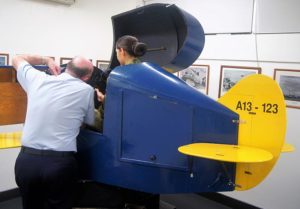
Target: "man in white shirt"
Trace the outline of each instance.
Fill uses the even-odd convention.
[[[90,77],[93,71],[93,65],[88,59],[81,57],[75,57],[67,66],[66,72],[60,74],[60,69],[53,59],[36,55],[21,55],[13,57],[13,65],[17,71],[17,79],[27,94],[27,109],[25,123],[22,138],[22,145],[20,153],[16,161],[15,168],[16,183],[19,186],[22,197],[24,209],[41,209],[45,208],[66,209],[71,209],[73,199],[74,185],[77,179],[78,173],[77,164],[73,154],[77,151],[76,142],[76,138],[83,123],[94,125],[94,91],[92,87],[85,83]],[[49,68],[53,75],[49,75],[34,68],[32,65],[40,65],[46,64]]]

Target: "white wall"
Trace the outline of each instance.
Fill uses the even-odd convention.
[[[16,54],[28,53],[49,56],[54,56],[59,63],[59,57],[72,57],[76,55],[82,55],[92,60],[96,65],[96,59],[103,60],[110,60],[112,46],[113,36],[111,20],[111,16],[136,8],[137,0],[131,0],[122,1],[116,0],[76,0],[75,4],[68,6],[42,0],[0,0],[0,15],[1,23],[0,52],[10,54],[10,65],[12,56]],[[14,165],[19,149],[12,149],[0,150],[0,192],[11,189],[16,188],[14,177]],[[13,127],[11,126],[0,126],[0,132],[5,132],[14,131],[14,129],[21,130],[20,126]]]
[[[59,57],[70,57],[78,54],[82,54],[92,59],[109,59],[112,45],[112,29],[110,21],[110,17],[121,12],[132,9],[137,5],[141,5],[143,1],[128,0],[124,1],[112,0],[108,1],[92,0],[77,0],[77,4],[70,6],[64,6],[41,1],[23,0],[0,0],[1,4],[0,11],[0,18],[6,20],[1,23],[0,51],[11,54],[24,53],[34,53]],[[260,66],[264,75],[272,76],[274,68],[300,69],[300,34],[256,34],[252,33],[245,35],[233,35],[227,34],[206,36],[206,44],[203,52],[196,63],[210,65],[209,96],[217,100],[221,65],[250,66]],[[287,108],[288,123],[286,136],[287,142],[296,146],[296,151],[290,154],[283,154],[276,165],[272,172],[263,183],[251,190],[242,192],[229,192],[224,194],[263,208],[272,209],[294,209],[299,208],[300,202],[299,196],[300,192],[300,167],[298,161],[300,157],[300,131],[298,123],[300,116],[300,109]],[[0,192],[14,187],[13,165],[18,151],[13,150],[0,150],[0,163],[1,167]],[[233,9],[227,12],[238,12]],[[195,3],[190,5],[195,8]],[[273,21],[283,21],[275,19]],[[150,3],[155,1],[146,1]]]
[[[168,3],[175,4],[179,7],[187,11],[199,20],[204,28],[205,34],[220,33],[251,33],[252,23],[253,4],[254,0],[228,0],[224,1],[218,0],[145,0],[145,4],[158,3]],[[230,12],[234,10],[236,12]]]
[[[300,32],[299,12],[300,4],[300,0],[260,0],[256,2],[258,3],[257,7],[259,14],[257,17],[257,31],[255,32],[262,33],[289,33]]]
[[[94,64],[96,59],[109,60],[111,56],[113,35],[112,31],[111,16],[136,8],[136,0],[128,0],[124,1],[112,0],[108,1],[102,0],[76,0],[76,3],[70,6],[42,0],[0,0],[1,4],[0,10],[1,28],[0,51],[9,53],[11,55],[25,53],[35,53],[47,56],[55,56],[59,62],[59,57],[72,57],[76,55],[83,55],[93,60]]]

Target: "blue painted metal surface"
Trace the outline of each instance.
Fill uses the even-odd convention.
[[[225,163],[229,173],[226,175],[221,164],[215,161],[185,156],[177,151],[179,146],[195,142],[204,142],[230,144],[237,144],[238,126],[231,121],[238,119],[238,115],[225,107],[194,89],[178,78],[161,67],[167,68],[172,73],[191,65],[200,54],[204,46],[204,32],[199,22],[192,16],[174,5],[152,4],[126,12],[112,17],[114,29],[114,42],[121,36],[127,34],[135,35],[151,49],[161,47],[165,50],[152,51],[143,56],[141,64],[134,64],[118,67],[115,51],[115,42],[113,46],[110,68],[114,68],[108,79],[106,93],[104,128],[103,134],[87,130],[81,131],[78,141],[78,158],[82,178],[135,190],[152,193],[183,193],[217,191],[230,191],[234,189],[232,185],[228,185],[229,177],[234,183],[235,173],[235,164]]]
[[[196,18],[191,15],[183,10],[178,8],[178,9],[182,16],[187,29],[185,40],[182,45],[178,51],[177,56],[171,62],[171,63],[165,65],[166,68],[171,69],[171,72],[175,72],[179,71],[188,67],[198,58],[202,51],[204,47],[205,42],[205,38],[204,31],[201,25]]]
[[[212,191],[226,191],[235,189],[229,184],[220,163],[215,161],[189,157],[178,152],[177,148],[182,145],[197,142],[203,142],[237,144],[237,125],[231,121],[238,119],[238,115],[184,83],[183,81],[156,65],[148,63],[143,63],[117,67],[111,74],[108,81],[105,108],[104,131],[102,135],[91,131],[82,131],[78,141],[78,151],[82,178],[141,191],[155,193],[182,193]],[[234,181],[234,165],[227,164],[229,175]]]
[[[115,43],[121,36],[130,34],[135,36],[142,42],[146,43],[150,51],[145,54],[140,60],[157,64],[167,69],[173,73],[188,67],[198,58],[204,47],[205,39],[203,28],[197,19],[185,11],[175,5],[161,4],[151,4],[146,6],[138,8],[113,16],[112,20],[114,35],[114,43],[112,49],[110,68],[112,69],[119,65],[116,55],[115,48]],[[161,50],[155,50],[155,49],[164,48]]]

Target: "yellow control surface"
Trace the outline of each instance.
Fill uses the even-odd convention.
[[[242,79],[227,92],[224,96],[219,99],[219,102],[239,114],[239,121],[235,121],[239,124],[238,141],[238,145],[243,146],[260,148],[269,152],[273,155],[272,160],[261,163],[237,163],[236,170],[235,184],[240,185],[240,187],[236,187],[236,190],[246,190],[254,187],[260,183],[268,174],[271,171],[280,155],[284,144],[286,129],[286,106],[283,94],[278,83],[268,76],[256,74],[257,75],[250,75]]]
[[[267,151],[257,148],[244,146],[234,145],[221,144],[203,143],[196,143],[187,145],[178,148],[179,152],[188,155],[205,158],[215,160],[228,162],[247,163],[255,163],[270,161],[273,157],[271,153]]]
[[[7,133],[0,133],[0,149],[13,148],[22,146],[21,145],[21,140],[22,132],[11,132]]]
[[[282,148],[281,152],[285,153],[288,152],[293,152],[295,149],[293,145],[289,144],[284,144]]]

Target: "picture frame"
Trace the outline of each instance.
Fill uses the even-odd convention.
[[[0,66],[5,66],[9,64],[9,54],[5,53],[0,53]]]
[[[61,57],[60,60],[60,65],[66,64],[70,62],[72,59],[73,58],[67,57]]]
[[[219,86],[219,91],[218,96],[219,98],[222,96],[229,90],[239,81],[244,77],[248,75],[255,74],[261,74],[261,68],[259,67],[253,67],[235,66],[231,66],[221,65],[220,79]]]
[[[210,66],[208,65],[193,64],[193,65],[183,70],[179,71],[178,76],[178,77],[184,81],[189,85],[196,89],[204,94],[208,95],[209,83],[209,76]]]
[[[107,69],[109,65],[109,61],[103,60],[96,60],[96,67],[102,70],[106,70]]]
[[[284,69],[274,69],[274,73],[273,77],[276,82],[277,80],[277,82],[281,88],[285,98],[286,106],[292,108],[296,108],[300,109],[300,70]]]

